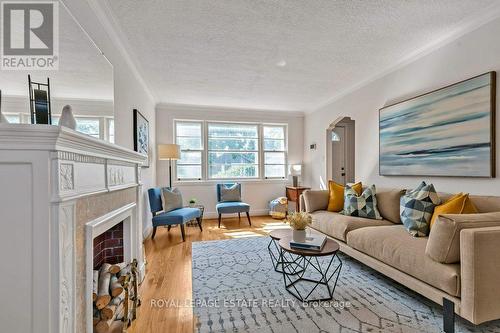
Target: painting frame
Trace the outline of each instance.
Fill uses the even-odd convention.
[[[380,176],[386,176],[445,177],[483,178],[496,178],[496,71],[490,71],[437,89],[387,105],[379,109],[379,160],[378,167]],[[420,99],[427,98],[431,95],[445,92],[482,78],[487,77],[489,89],[484,91],[488,91],[489,95],[488,105],[489,109],[489,131],[484,133],[489,133],[489,156],[488,171],[481,174],[443,174],[443,172],[413,172],[389,173],[384,171],[392,166],[384,165],[383,159],[386,157],[383,152],[384,148],[383,136],[382,134],[383,112],[410,102],[415,102]],[[415,165],[410,165],[410,167],[415,167]]]
[[[149,124],[147,118],[136,109],[133,109],[133,121],[134,143],[134,150],[139,153],[145,155],[147,158],[144,164],[142,164],[142,167],[149,168],[150,161],[149,154],[150,147]]]

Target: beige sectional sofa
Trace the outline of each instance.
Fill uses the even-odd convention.
[[[324,233],[338,241],[341,251],[439,304],[444,306],[445,332],[452,332],[454,313],[475,324],[500,318],[500,197],[470,196],[480,214],[456,215],[442,215],[433,227],[429,237],[412,237],[405,229],[399,218],[399,202],[404,190],[377,188],[378,208],[384,220],[374,220],[356,217],[351,217],[327,211],[329,195],[327,191],[305,191],[301,199],[304,209],[313,216],[312,228]],[[450,194],[439,194],[444,202]]]

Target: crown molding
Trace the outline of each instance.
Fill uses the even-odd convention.
[[[305,111],[293,110],[260,109],[242,108],[238,108],[219,106],[200,105],[188,104],[160,103],[156,103],[156,111],[192,111],[205,112],[210,111],[218,113],[228,113],[235,114],[235,112],[240,112],[244,113],[246,112],[257,113],[261,113],[269,116],[271,114],[278,117],[285,115],[299,117],[304,117]]]
[[[97,0],[86,0],[86,1],[107,33],[113,41],[117,49],[124,59],[141,85],[142,85],[150,98],[155,104],[158,99],[149,85],[146,80],[137,58],[131,50],[133,49],[128,42],[126,37],[122,30],[118,21],[107,1]]]
[[[319,103],[316,107],[306,110],[304,114],[310,114],[372,83],[408,65],[457,40],[467,34],[478,29],[490,22],[500,17],[500,3],[496,3],[485,8],[478,14],[459,23],[458,27],[448,34],[436,39],[422,47],[418,48],[406,56],[402,58],[393,65],[388,67],[373,75],[366,78],[334,95],[323,102]]]

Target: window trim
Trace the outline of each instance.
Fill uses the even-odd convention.
[[[181,149],[181,155],[183,151],[188,152],[201,152],[201,164],[182,164],[180,165],[195,166],[200,166],[201,170],[201,178],[184,178],[180,179],[178,176],[177,168],[179,164],[175,160],[175,166],[173,169],[173,175],[176,182],[193,181],[200,181],[204,179],[205,175],[204,165],[205,157],[205,150],[206,144],[204,140],[204,135],[205,131],[203,122],[196,120],[186,120],[174,119],[174,123],[173,127],[174,131],[174,141],[177,145],[177,123],[198,123],[202,126],[200,126],[201,149]]]
[[[177,142],[177,122],[192,122],[201,123],[202,139],[202,179],[191,178],[179,179],[177,175],[177,162],[173,169],[174,183],[183,184],[198,184],[203,183],[210,184],[214,184],[227,181],[233,181],[249,183],[273,182],[282,183],[287,181],[288,177],[287,173],[288,159],[288,123],[258,122],[226,121],[214,120],[181,119],[173,119],[173,142]],[[227,178],[210,178],[209,173],[208,156],[209,152],[208,145],[208,127],[209,123],[217,123],[235,125],[239,124],[244,125],[256,125],[258,130],[258,150],[252,151],[243,150],[234,152],[256,152],[259,158],[258,169],[259,174],[258,177],[249,177],[241,178],[237,177]],[[285,156],[285,173],[284,177],[265,177],[265,163],[264,158],[265,152],[272,152],[274,151],[264,150],[264,140],[263,135],[265,126],[270,126],[282,127],[284,131],[284,148],[283,152]],[[214,151],[227,152],[222,150],[210,150]]]
[[[288,175],[287,176],[288,156],[288,128],[287,124],[281,124],[263,123],[261,127],[262,129],[262,168],[263,166],[262,176],[266,179],[279,179],[286,180]],[[265,150],[264,145],[264,127],[282,127],[283,131],[284,139],[283,137],[284,144],[284,148],[282,151],[270,150]],[[266,177],[265,172],[265,165],[283,165],[281,164],[265,164],[265,152],[269,153],[276,152],[284,152],[284,173],[285,173],[283,177]]]

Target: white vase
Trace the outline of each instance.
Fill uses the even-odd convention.
[[[76,121],[73,115],[71,106],[69,105],[65,105],[62,110],[62,112],[61,116],[59,120],[59,126],[62,126],[67,127],[71,129],[76,129]]]
[[[304,230],[293,230],[292,233],[292,238],[294,242],[299,242],[304,243],[306,240],[306,231]]]

